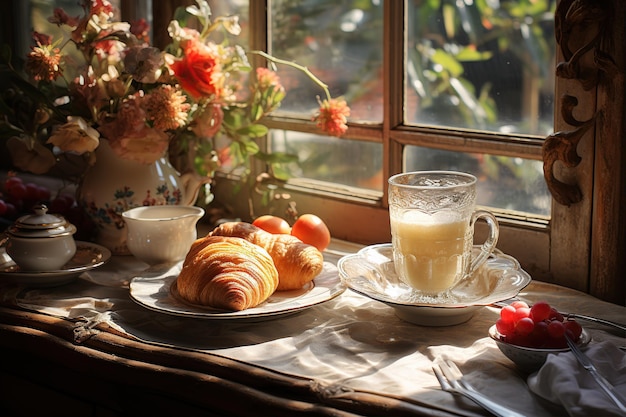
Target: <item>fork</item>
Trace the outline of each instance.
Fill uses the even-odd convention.
[[[603,390],[618,407],[622,412],[626,412],[626,401],[615,389],[609,381],[598,372],[591,360],[567,334],[566,336],[566,340],[571,351],[579,362],[589,373]]]
[[[443,390],[449,392],[458,394],[466,397],[482,407],[494,415],[500,417],[525,417],[522,415],[512,410],[493,401],[474,389],[471,385],[462,379],[462,373],[453,361],[441,361],[432,367],[433,371],[439,382]]]

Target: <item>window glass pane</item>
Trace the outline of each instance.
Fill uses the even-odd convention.
[[[486,130],[506,133],[511,132],[544,136],[552,130],[555,39],[553,30],[555,1],[549,0],[451,1],[434,0],[430,1],[409,1],[408,22],[406,104],[406,123],[435,125]]]
[[[298,162],[286,167],[292,176],[308,178],[378,191],[382,191],[382,147],[380,143],[354,141],[291,131],[274,131],[272,135],[272,147],[273,151],[285,152],[298,155]]]
[[[333,97],[345,96],[351,108],[350,120],[382,122],[382,1],[372,0],[365,1],[359,0],[338,1],[334,0],[273,0],[272,4],[271,25],[272,36],[270,49],[275,56],[293,61],[306,66],[328,86]],[[282,111],[309,113],[317,108],[316,95],[323,96],[323,91],[304,75],[296,70],[279,67],[278,72],[288,93],[281,107]]]
[[[450,170],[468,172],[478,177],[478,204],[480,205],[541,215],[550,215],[551,197],[547,189],[543,175],[543,162],[512,157],[498,156],[483,154],[473,154],[434,149],[414,146],[406,146],[404,153],[404,161],[405,171],[430,170]]]
[[[334,0],[272,0],[271,29],[272,33],[270,49],[273,55],[305,66],[328,86],[332,97],[345,96],[351,109],[350,121],[382,122],[382,2],[374,0],[369,1],[353,0],[338,2]],[[271,136],[271,150],[297,154],[300,162],[286,167],[292,176],[301,177],[382,191],[382,145],[301,133],[280,131]],[[278,65],[277,71],[288,93],[279,110],[308,120],[319,106],[317,97],[324,99],[324,92],[305,75],[294,69]]]

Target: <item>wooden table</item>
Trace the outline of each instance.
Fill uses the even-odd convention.
[[[527,390],[525,378],[487,336],[487,329],[497,320],[498,310],[490,307],[479,309],[468,323],[447,327],[417,326],[397,319],[392,308],[348,290],[337,298],[294,315],[270,321],[247,323],[218,323],[158,313],[137,305],[128,296],[128,282],[120,272],[125,268],[132,273],[144,267],[131,257],[118,257],[92,275],[57,288],[31,289],[14,285],[0,285],[0,379],[0,413],[4,416],[121,416],[125,415],[178,416],[291,416],[295,415],[362,416],[426,416],[489,415],[473,404],[441,390],[430,368],[435,358],[452,357],[473,384],[527,415],[565,415],[563,408],[543,402]],[[545,300],[560,309],[625,321],[626,308],[601,301],[578,291],[534,281],[520,295],[530,302]],[[596,342],[609,340],[624,346],[624,335],[604,327],[583,323]],[[329,259],[336,261],[338,255],[329,254]]]

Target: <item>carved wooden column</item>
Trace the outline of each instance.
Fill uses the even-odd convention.
[[[626,3],[620,0],[561,0],[558,6],[555,21],[556,36],[561,59],[556,68],[557,83],[566,87],[557,89],[558,113],[555,121],[556,133],[547,137],[543,146],[545,179],[556,203],[553,210],[553,220],[557,229],[552,237],[566,240],[561,249],[570,253],[551,253],[555,260],[552,270],[558,283],[558,273],[567,271],[567,256],[579,267],[587,263],[588,276],[584,283],[579,280],[579,288],[600,298],[620,304],[626,304],[626,220],[622,214],[626,215],[626,160],[624,148],[626,129],[624,100],[625,92],[625,31]],[[560,233],[559,229],[565,221],[570,223],[562,228],[569,233]]]

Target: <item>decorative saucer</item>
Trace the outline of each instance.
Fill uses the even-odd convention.
[[[4,247],[0,248],[0,281],[13,283],[35,287],[48,287],[57,286],[69,283],[78,278],[80,274],[100,266],[107,262],[111,256],[111,252],[106,248],[96,244],[88,242],[76,241],[76,245],[77,249],[75,254],[60,270],[44,271],[25,271],[20,269],[6,253]]]
[[[448,326],[462,323],[470,319],[476,310],[483,306],[514,297],[532,281],[530,275],[523,270],[516,259],[496,250],[476,273],[458,283],[445,294],[435,297],[423,296],[400,280],[395,270],[391,244],[380,244],[366,247],[354,254],[345,256],[339,260],[337,264],[341,278],[347,287],[360,294],[391,306],[398,317],[411,323],[428,326]],[[474,246],[473,251],[479,251],[481,246]]]

